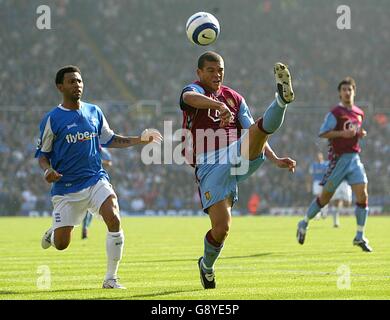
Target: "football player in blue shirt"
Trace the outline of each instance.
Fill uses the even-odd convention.
[[[117,271],[122,256],[124,241],[124,235],[121,228],[118,201],[115,193],[109,181],[109,176],[103,168],[99,150],[100,146],[112,148],[125,148],[140,144],[162,141],[162,136],[157,130],[151,129],[144,130],[141,136],[122,136],[114,133],[110,128],[101,110],[98,106],[81,101],[84,86],[79,67],[74,66],[65,66],[57,72],[55,81],[57,88],[63,96],[63,102],[45,115],[40,125],[40,137],[35,155],[44,173],[44,178],[48,183],[52,183],[51,193],[53,206],[53,220],[52,227],[44,234],[41,244],[44,250],[52,246],[59,250],[65,250],[69,245],[73,228],[81,222],[87,210],[95,214],[100,214],[107,226],[108,230],[106,241],[107,263],[107,271],[103,284],[103,288],[124,289],[118,282]]]

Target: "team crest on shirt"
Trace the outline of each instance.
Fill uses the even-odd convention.
[[[233,108],[235,104],[234,100],[230,98],[226,99],[226,101],[229,106]]]
[[[211,195],[209,191],[207,191],[206,193],[205,191],[205,197],[207,201],[208,199],[208,202],[211,198]]]
[[[344,123],[344,128],[342,129],[347,130],[352,130],[356,129],[356,131],[359,127],[359,125],[350,120],[349,120]]]
[[[215,122],[216,122],[220,121],[219,114],[220,116],[220,112],[219,110],[209,109],[208,110],[208,117],[214,121]]]
[[[69,125],[67,125],[67,128],[68,130],[74,127],[77,127],[77,125],[75,122]]]

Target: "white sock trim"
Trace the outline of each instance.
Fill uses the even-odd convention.
[[[123,230],[121,229],[120,231],[116,232],[112,232],[108,231],[107,234],[109,236],[111,236],[115,238],[116,237],[123,236]]]
[[[51,234],[50,239],[51,247],[52,245],[55,249],[54,236],[54,229],[52,233]]]
[[[363,232],[364,230],[364,226],[362,226],[358,225],[357,228],[358,233],[359,232]]]
[[[206,270],[207,273],[213,272],[214,269],[213,266],[211,267],[206,266],[206,265],[203,260],[202,258],[201,264],[202,262],[203,269]]]
[[[124,234],[122,229],[118,232],[107,232],[106,244],[107,264],[107,270],[105,280],[113,279],[117,278],[117,273],[120,261],[122,257],[123,250],[124,244]]]
[[[277,103],[279,106],[280,107],[283,109],[287,107],[288,105],[289,104],[285,104],[281,99],[278,93],[279,92],[275,92],[275,98],[277,102]]]

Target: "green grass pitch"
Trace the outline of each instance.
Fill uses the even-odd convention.
[[[101,220],[93,219],[89,240],[80,240],[80,227],[74,230],[72,243],[67,250],[60,252],[51,248],[44,250],[40,248],[41,236],[51,223],[50,218],[0,218],[0,299],[93,299],[193,299],[197,300],[214,299],[390,299],[390,217],[369,217],[366,233],[375,252],[365,254],[360,248],[351,246],[355,230],[355,217],[341,217],[341,228],[334,229],[330,218],[312,222],[305,245],[301,246],[296,242],[295,234],[298,217],[234,217],[230,234],[216,267],[217,290],[203,290],[200,283],[196,259],[202,255],[204,234],[209,228],[209,218],[205,217],[145,217],[123,218],[122,223],[126,238],[124,256],[118,273],[127,290],[102,290],[101,286],[106,264],[105,251],[105,225]],[[47,289],[37,287],[42,276],[39,272],[43,268],[50,270],[51,288]]]

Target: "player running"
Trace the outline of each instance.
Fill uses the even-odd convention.
[[[292,87],[290,73],[287,67],[280,63],[275,63],[274,70],[277,86],[276,98],[265,112],[263,117],[255,122],[243,97],[231,88],[222,85],[224,77],[224,61],[218,53],[208,51],[199,57],[197,73],[199,80],[186,86],[182,91],[180,99],[180,106],[183,112],[183,128],[191,131],[193,140],[193,149],[195,173],[198,183],[202,207],[211,220],[211,229],[206,234],[204,241],[204,254],[198,261],[201,283],[205,289],[216,288],[214,265],[221,252],[231,224],[231,210],[238,197],[237,183],[246,179],[263,163],[266,157],[280,168],[288,168],[291,172],[295,170],[296,162],[289,158],[278,158],[267,142],[269,135],[276,131],[283,122],[287,104],[294,100],[294,95]],[[248,168],[242,172],[231,173],[235,167]],[[246,133],[240,136],[241,128],[248,129]],[[218,139],[214,136],[218,132]],[[225,161],[229,157],[229,161]]]
[[[73,228],[80,223],[87,210],[95,214],[100,214],[106,224],[108,229],[106,241],[107,265],[107,271],[102,288],[125,289],[118,281],[117,272],[122,255],[124,243],[124,236],[121,226],[117,197],[109,181],[109,176],[102,166],[99,147],[122,148],[153,142],[161,143],[162,138],[159,132],[155,130],[145,130],[141,136],[132,137],[116,135],[110,128],[101,110],[98,106],[81,101],[84,85],[79,68],[75,66],[67,66],[62,68],[57,72],[55,81],[57,88],[63,96],[63,102],[46,114],[40,125],[40,137],[35,156],[44,172],[44,177],[47,182],[52,184],[51,195],[54,208],[52,227],[44,234],[41,244],[44,250],[52,246],[59,250],[65,250],[69,245]]]
[[[368,134],[362,127],[364,112],[354,104],[356,89],[355,82],[350,76],[339,82],[338,89],[341,102],[328,113],[320,129],[319,136],[329,140],[329,157],[330,161],[327,173],[322,181],[323,189],[319,197],[313,200],[303,220],[298,223],[297,235],[297,239],[300,244],[304,243],[308,227],[308,222],[329,202],[337,188],[343,180],[347,181],[356,197],[356,207],[355,211],[357,222],[357,232],[352,245],[356,245],[366,252],[371,252],[372,248],[368,245],[368,241],[364,236],[364,229],[369,211],[367,185],[368,181],[364,167],[360,160],[359,154],[361,150],[358,140],[364,137]]]

